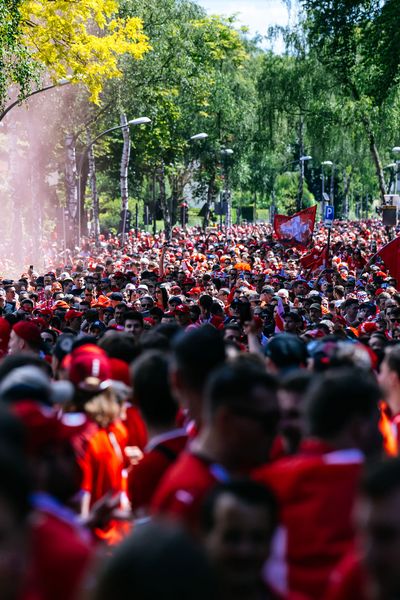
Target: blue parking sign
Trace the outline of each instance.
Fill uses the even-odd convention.
[[[330,228],[332,227],[332,223],[334,219],[334,206],[332,205],[327,205],[325,206],[324,217],[324,223],[326,227]]]

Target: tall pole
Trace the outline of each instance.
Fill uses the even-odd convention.
[[[304,143],[303,139],[304,129],[304,123],[303,118],[301,116],[299,126],[299,162],[300,172],[299,179],[297,201],[297,212],[302,209],[303,197],[303,192],[304,170],[304,160],[302,160],[304,153]]]
[[[97,191],[97,186],[95,164],[94,150],[94,146],[91,142],[91,139],[89,131],[87,131],[88,154],[89,174],[92,199],[93,230],[93,233],[95,241],[95,245],[98,246],[99,244],[100,227],[99,218],[99,201]]]
[[[120,118],[121,127],[123,135],[123,150],[121,159],[120,174],[121,203],[122,215],[122,226],[121,247],[123,247],[125,243],[125,232],[129,199],[128,192],[128,170],[130,154],[130,132],[126,115],[123,113]]]

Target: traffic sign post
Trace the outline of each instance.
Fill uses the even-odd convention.
[[[331,233],[334,217],[334,206],[332,205],[327,205],[325,206],[324,217],[324,224],[327,229],[328,229],[327,252],[328,262],[330,261],[330,251],[331,237]]]
[[[334,206],[330,205],[326,205],[325,207],[324,214],[324,223],[325,227],[331,229],[334,218]]]

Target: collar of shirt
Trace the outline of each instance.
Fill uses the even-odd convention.
[[[145,448],[145,452],[149,452],[154,449],[158,445],[173,439],[187,435],[186,430],[182,428],[178,428],[155,436],[151,438]]]

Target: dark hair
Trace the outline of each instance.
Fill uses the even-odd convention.
[[[114,310],[118,308],[123,308],[121,309],[127,310],[128,308],[126,303],[124,302],[120,302],[115,305]]]
[[[368,497],[375,499],[380,499],[393,493],[400,489],[400,458],[392,458],[384,461],[372,464],[365,473],[361,483],[361,492]]]
[[[124,600],[132,595],[132,589],[137,598],[142,600],[187,600],[188,596],[192,600],[216,600],[217,585],[204,552],[187,533],[173,525],[152,522],[141,526],[136,526],[132,535],[125,540],[116,550],[112,557],[102,570],[94,596],[94,600]]]
[[[277,500],[273,493],[270,489],[263,485],[250,480],[235,480],[215,486],[212,490],[206,497],[202,506],[201,523],[201,528],[203,532],[207,533],[213,530],[215,523],[215,509],[219,499],[226,494],[234,496],[237,499],[247,505],[264,508],[268,514],[270,519],[270,534],[272,535],[278,523],[278,505]]]
[[[140,349],[134,337],[129,332],[109,330],[98,342],[98,346],[104,350],[110,358],[117,358],[129,364],[140,354]]]
[[[168,293],[165,287],[157,286],[156,285],[156,290],[161,290],[161,296],[162,294],[161,302],[165,311],[166,310],[168,309]]]
[[[157,351],[149,351],[138,358],[132,365],[132,377],[134,384],[134,398],[140,409],[146,421],[153,425],[170,425],[175,419],[178,407],[176,401],[171,393],[169,384],[168,363],[168,359],[164,353]]]
[[[270,359],[278,369],[284,369],[305,366],[307,362],[308,354],[307,348],[305,342],[295,335],[288,333],[281,333],[270,339],[265,348],[265,355],[270,358]]]
[[[306,412],[311,434],[323,438],[329,438],[338,434],[348,426],[353,417],[359,416],[364,417],[372,416],[377,409],[378,403],[382,396],[381,391],[374,377],[364,370],[353,368],[338,368],[324,373],[315,380],[309,391],[306,404]]]
[[[214,301],[213,297],[207,294],[203,294],[199,299],[199,305],[203,308],[208,312],[211,310],[212,305]]]
[[[279,388],[286,391],[300,394],[304,394],[307,390],[313,380],[313,376],[311,372],[306,370],[297,370],[291,372],[284,377],[279,383]]]
[[[158,350],[164,352],[169,352],[171,345],[170,340],[165,336],[152,329],[144,332],[140,340],[140,347],[142,352],[153,350]]]
[[[44,371],[44,372],[48,377],[52,377],[52,372],[50,364],[46,361],[42,359],[31,354],[21,353],[22,354],[10,355],[5,357],[2,361],[0,365],[0,382],[13,370],[27,365],[37,367]]]
[[[178,335],[181,334],[182,330],[180,326],[175,322],[170,323],[162,323],[155,326],[152,331],[155,333],[158,333],[168,338],[170,342]]]
[[[24,522],[27,518],[30,511],[30,505],[29,498],[31,490],[31,486],[30,477],[22,455],[15,451],[15,448],[7,447],[0,447],[0,497],[5,500],[15,515],[18,522]]]
[[[221,333],[210,325],[205,325],[188,332],[184,332],[173,339],[173,350],[178,368],[187,385],[193,389],[198,388],[200,392],[204,387],[208,376],[214,368],[222,364],[225,360],[225,346]]]
[[[222,406],[232,407],[245,404],[253,389],[260,386],[266,388],[269,392],[275,393],[277,389],[277,381],[275,377],[266,372],[264,367],[257,363],[243,362],[240,359],[220,367],[212,373],[207,384],[205,395],[205,407],[211,416]]]
[[[134,320],[140,322],[143,327],[144,322],[144,318],[142,313],[138,311],[129,311],[124,313],[123,318],[124,323],[128,320]]]

